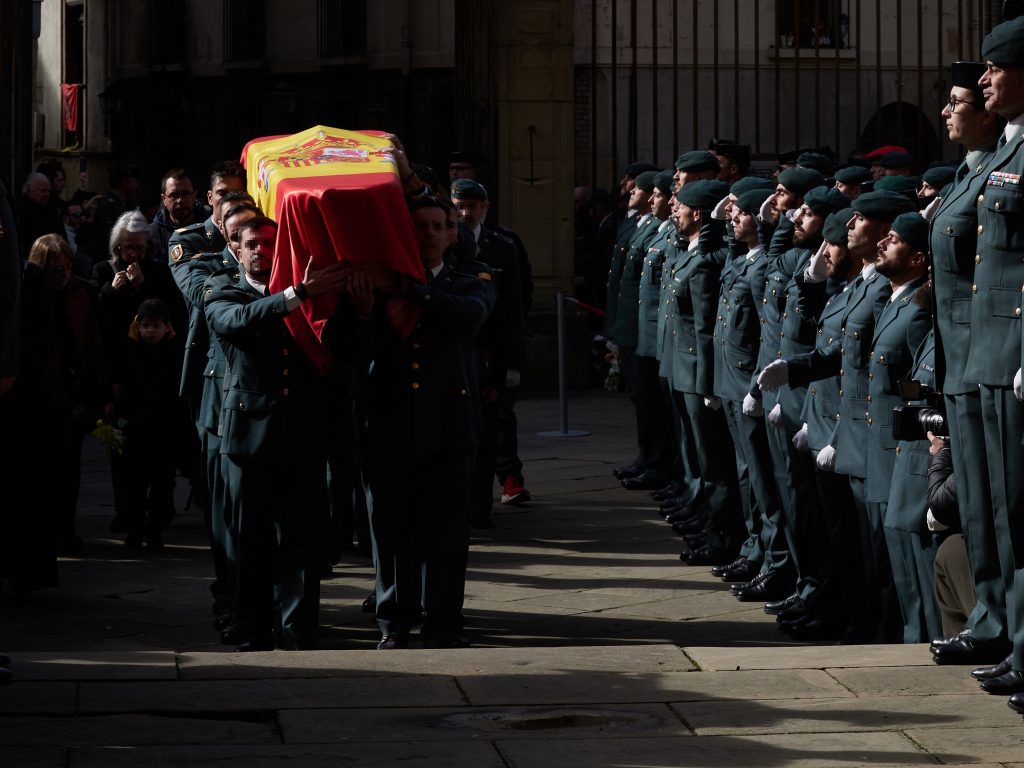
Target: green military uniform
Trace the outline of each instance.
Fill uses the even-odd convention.
[[[991,494],[979,387],[963,378],[972,339],[971,314],[976,259],[981,257],[977,244],[978,206],[988,179],[987,168],[994,155],[995,141],[991,145],[970,151],[957,171],[953,189],[944,190],[943,198],[932,219],[930,246],[932,258],[933,294],[935,325],[935,361],[937,389],[944,395],[962,531],[978,602],[965,625],[980,642],[1001,641],[1007,638],[1006,585],[999,565],[1013,562],[1007,538],[997,536]],[[952,65],[952,84],[977,90],[975,98],[981,98],[977,81],[984,69],[983,63],[959,62]]]
[[[766,552],[766,545],[777,540],[776,532],[781,510],[772,474],[764,418],[744,415],[741,405],[749,389],[750,379],[756,367],[761,341],[761,328],[758,310],[763,289],[766,261],[762,249],[733,255],[728,244],[722,254],[708,254],[708,258],[732,258],[722,272],[716,321],[714,370],[715,393],[721,400],[737,455],[737,468],[747,539],[740,549],[740,556],[762,564],[762,574],[774,570],[777,560],[785,560],[785,552]],[[768,190],[754,190],[739,196],[736,205],[753,214],[769,194]]]
[[[723,410],[709,407],[705,400],[715,399],[715,350],[714,339],[720,282],[723,262],[707,255],[722,240],[722,223],[710,219],[711,208],[728,193],[728,186],[716,181],[689,182],[676,196],[681,203],[702,212],[707,221],[698,238],[688,242],[680,240],[667,288],[671,301],[671,310],[666,319],[666,332],[671,333],[671,342],[666,342],[664,356],[671,361],[670,380],[677,411],[694,446],[700,485],[699,503],[707,513],[704,542],[710,548],[704,559],[728,561],[735,556],[746,535],[740,510],[739,486],[736,471],[736,451],[731,439]]]
[[[916,643],[940,636],[942,629],[940,613],[934,597],[934,564],[938,543],[927,525],[928,495],[928,468],[931,462],[930,443],[926,440],[909,441],[901,440],[896,443],[891,484],[884,521],[886,539],[896,587],[904,620],[904,643]],[[910,377],[931,388],[935,387],[934,365],[935,353],[934,334],[929,332],[917,351]]]
[[[1024,192],[1021,181],[1024,174],[1024,128],[1008,125],[995,153],[983,172],[988,176],[977,198],[977,255],[971,299],[969,352],[964,373],[964,382],[978,385],[995,529],[1000,565],[1007,591],[1007,624],[1013,646],[1013,671],[1024,672],[1024,486],[1024,443],[1024,405],[1014,396],[1013,381],[1022,364],[1021,288],[1024,283]],[[1021,45],[1023,17],[998,25],[983,42],[982,55],[995,65],[1024,66],[1024,49]]]
[[[226,357],[227,367],[219,432],[223,471],[237,536],[237,605],[240,626],[247,641],[258,647],[276,643],[285,648],[310,647],[317,629],[319,594],[319,535],[327,528],[328,503],[326,481],[327,434],[323,411],[323,380],[297,344],[283,321],[290,310],[285,292],[265,295],[248,281],[242,268],[217,273],[206,282],[205,313],[211,332]]]

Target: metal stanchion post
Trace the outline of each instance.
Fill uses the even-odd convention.
[[[565,293],[559,290],[556,301],[557,333],[558,371],[559,383],[560,427],[559,431],[548,431],[537,433],[542,437],[552,437],[556,438],[569,437],[578,437],[590,435],[590,431],[568,430],[568,382],[566,352]]]

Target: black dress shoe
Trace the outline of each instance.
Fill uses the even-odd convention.
[[[471,645],[469,639],[460,632],[453,630],[439,630],[422,635],[423,648],[451,649],[454,648],[469,648]]]
[[[694,566],[705,565],[718,565],[731,561],[731,554],[717,547],[707,544],[695,550],[691,550],[680,555],[680,558],[684,560],[690,565]]]
[[[1007,657],[996,665],[976,669],[971,672],[971,676],[978,681],[983,680],[990,679],[1001,676],[1012,670],[1012,655]]]
[[[945,645],[955,641],[966,635],[970,634],[970,629],[965,629],[958,633],[949,637],[936,638],[931,641],[930,646],[931,649]]]
[[[376,596],[375,591],[363,600],[361,607],[362,612],[367,613],[375,613],[376,605]]]
[[[671,514],[677,514],[681,512],[687,514],[692,514],[692,504],[680,497],[668,500],[664,502],[660,505],[660,512],[666,515]]]
[[[712,575],[720,578],[729,570],[737,567],[749,561],[746,558],[740,557],[730,563],[713,567],[711,570]]]
[[[1024,714],[1024,693],[1017,693],[1010,697],[1007,703],[1012,710],[1020,714]]]
[[[776,615],[777,621],[782,622],[792,622],[796,620],[807,616],[811,614],[810,608],[803,600],[798,598],[795,602],[783,609]]]
[[[662,488],[654,491],[651,494],[655,501],[664,502],[672,498],[678,497],[684,489],[677,481],[673,481]]]
[[[993,664],[1003,659],[1009,650],[1007,641],[1001,639],[993,640],[979,640],[972,635],[965,633],[958,638],[942,645],[932,647],[931,652],[934,661],[939,664]]]
[[[788,633],[793,639],[808,641],[832,640],[841,635],[842,629],[826,619],[819,617],[809,616],[806,620],[794,625],[789,629]]]
[[[703,531],[707,523],[707,518],[702,515],[693,515],[685,520],[678,522],[672,524],[672,530],[678,535],[684,536],[688,534],[699,533]]]
[[[409,640],[408,636],[403,634],[385,634],[377,645],[377,650],[386,650],[403,649],[408,648]]]
[[[639,476],[644,473],[644,468],[635,463],[626,466],[613,469],[613,475],[620,480]]]
[[[781,600],[767,602],[764,607],[765,613],[771,615],[777,615],[781,612],[794,606],[798,601],[802,602],[799,593],[795,592]]]
[[[1024,671],[1011,670],[1003,675],[983,680],[980,683],[982,689],[988,693],[1000,695],[1010,695],[1024,692]]]
[[[743,559],[737,565],[726,570],[721,577],[722,581],[728,583],[748,583],[757,576],[762,564],[747,559]]]
[[[792,578],[776,571],[770,571],[762,577],[756,580],[747,587],[736,590],[734,593],[738,600],[742,602],[766,601],[780,599],[789,594],[793,588]]]
[[[621,484],[624,489],[633,491],[640,490],[651,490],[663,487],[665,482],[663,478],[646,475],[638,475],[640,476],[625,477],[621,480]]]

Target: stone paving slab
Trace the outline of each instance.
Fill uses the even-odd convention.
[[[694,670],[693,664],[679,648],[671,645],[628,647],[578,647],[570,650],[554,648],[480,648],[449,650],[357,651],[322,651],[247,653],[186,653],[178,656],[182,680],[299,678],[386,675],[417,675],[428,674],[461,677],[500,675],[543,675],[555,669],[567,672],[596,672],[650,674],[666,674]]]
[[[19,652],[15,654],[13,670],[18,681],[51,680],[143,680],[174,679],[178,676],[174,651],[135,651],[131,652]]]
[[[38,714],[57,715],[72,714],[76,708],[78,684],[73,682],[49,682],[25,683],[18,681],[10,685],[0,686],[0,715],[15,715]]]
[[[859,696],[931,696],[947,694],[978,694],[981,690],[977,681],[970,676],[971,666],[934,666],[930,667],[915,666],[878,668],[869,667],[826,670],[843,685]]]
[[[79,694],[79,711],[83,713],[130,712],[164,713],[189,712],[207,712],[224,713],[270,711],[311,708],[419,707],[462,706],[464,701],[452,678],[444,675],[412,675],[374,676],[370,673],[360,672],[341,678],[299,679],[188,681],[137,683],[130,686],[113,683],[82,683]]]
[[[473,706],[618,703],[629,702],[662,702],[730,699],[739,694],[756,699],[842,698],[852,695],[825,672],[819,670],[759,671],[724,673],[668,673],[652,674],[599,671],[584,673],[554,668],[541,675],[518,674],[459,677],[460,686]]]
[[[624,766],[685,766],[689,768],[735,768],[742,766],[801,768],[848,768],[852,765],[872,764],[891,765],[935,765],[935,759],[918,749],[911,741],[899,733],[816,734],[811,740],[801,735],[771,735],[740,738],[728,736],[681,739],[634,739],[499,741],[497,745],[511,768],[533,768],[537,766],[558,766],[562,768],[618,768]]]
[[[70,768],[196,768],[276,768],[283,765],[299,768],[337,768],[342,765],[357,768],[393,768],[397,766],[420,768],[508,768],[492,745],[488,743],[433,743],[363,744],[311,746],[296,745],[192,746],[128,749],[76,749],[72,751]]]
[[[887,667],[918,666],[935,667],[925,644],[915,645],[806,645],[775,649],[769,654],[758,653],[748,648],[686,646],[686,652],[701,669],[710,671],[744,669],[786,669],[805,668],[818,669],[848,667]]]
[[[1024,728],[1021,723],[1021,716],[1006,707],[1004,697],[993,697],[1000,699],[1010,719],[999,718],[1001,723],[1007,723],[1007,727],[947,728],[911,728],[906,731],[907,735],[943,762],[955,762],[963,755],[975,755],[979,759],[995,762],[1019,762],[1024,755]]]
[[[71,746],[78,745],[113,746],[190,744],[194,745],[279,743],[274,721],[250,722],[219,719],[215,720],[175,717],[160,717],[138,714],[73,718],[33,717],[0,718],[0,745],[38,745]]]
[[[777,733],[816,733],[829,732],[906,730],[915,728],[982,727],[996,723],[1011,726],[1018,717],[1006,707],[1004,701],[985,696],[935,695],[909,701],[899,697],[876,697],[787,701],[761,701],[739,698],[729,701],[673,703],[672,707],[699,736],[728,734],[739,735]]]
[[[291,744],[359,742],[441,741],[535,739],[539,731],[548,731],[554,739],[564,735],[572,738],[673,737],[690,738],[690,731],[667,706],[660,704],[636,704],[628,706],[522,707],[455,709],[410,709],[310,710],[281,712],[279,719],[285,742]]]

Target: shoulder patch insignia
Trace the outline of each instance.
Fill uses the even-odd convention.
[[[178,262],[183,257],[184,253],[183,246],[180,244],[175,244],[170,251],[170,257],[174,262]]]
[[[490,281],[493,279],[491,273],[487,272],[479,272],[477,275],[478,278],[483,280]]]

